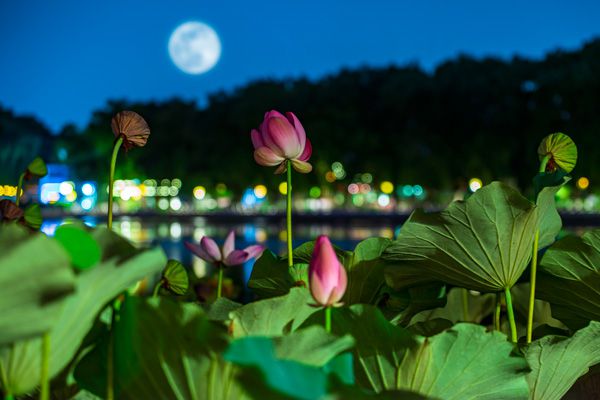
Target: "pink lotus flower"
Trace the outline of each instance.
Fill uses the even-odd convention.
[[[291,112],[287,112],[285,116],[278,112],[273,110],[266,113],[264,119],[259,128],[251,130],[251,137],[253,145],[255,149],[254,154],[255,161],[260,165],[265,166],[279,166],[274,173],[281,174],[287,170],[287,160],[290,160],[294,169],[301,173],[308,173],[312,170],[312,166],[307,162],[312,154],[312,146],[310,140],[306,138],[306,134],[304,129],[297,117]]]
[[[310,262],[309,269],[310,290],[314,299],[319,305],[327,307],[332,306],[341,306],[340,302],[345,292],[347,285],[347,276],[345,268],[339,261],[333,248],[331,243],[327,237],[322,235],[317,238],[313,254]]]
[[[221,250],[212,238],[205,236],[201,239],[200,244],[186,242],[185,245],[193,254],[210,263],[217,264],[221,264],[224,266],[233,266],[240,265],[251,259],[259,256],[263,251],[265,247],[260,245],[249,246],[243,250],[239,250],[235,249],[235,235],[234,231],[230,231]]]

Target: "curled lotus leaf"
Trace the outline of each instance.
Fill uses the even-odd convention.
[[[568,173],[572,171],[577,161],[577,147],[571,138],[563,133],[558,132],[548,135],[543,139],[538,148],[538,155],[541,162],[545,157],[549,157],[546,167],[546,172],[554,172],[558,167]]]

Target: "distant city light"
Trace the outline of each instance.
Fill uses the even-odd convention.
[[[96,190],[93,184],[89,183],[86,183],[82,185],[81,189],[82,193],[86,196],[90,196],[94,194],[95,190]]]
[[[258,199],[262,199],[266,197],[267,193],[267,188],[265,185],[259,184],[254,187],[254,194]]]
[[[222,196],[226,195],[227,191],[227,186],[223,183],[218,183],[216,186],[217,195]]]
[[[163,210],[167,210],[168,209],[170,204],[169,202],[170,201],[165,198],[161,198],[158,202],[158,205],[159,209]]]
[[[182,187],[182,181],[180,179],[176,178],[171,181],[171,185],[179,189]]]
[[[332,183],[336,181],[336,176],[334,172],[333,171],[329,171],[325,174],[325,178],[327,182]]]
[[[390,196],[387,194],[380,194],[378,197],[377,201],[380,207],[387,207],[390,203]]]
[[[348,184],[348,189],[347,189],[350,194],[357,194],[360,190],[360,189],[358,185],[359,184],[353,183],[349,185]]]
[[[175,211],[176,211],[180,210],[182,206],[182,202],[181,201],[178,197],[175,197],[171,199],[169,203],[171,209]]]
[[[67,196],[74,191],[74,185],[72,182],[68,182],[66,181],[59,184],[59,193],[64,196]]]
[[[315,186],[314,186],[310,188],[309,192],[309,196],[313,198],[319,198],[321,195],[321,190],[319,187]]]
[[[278,187],[279,192],[283,195],[286,195],[287,193],[287,182],[281,182]]]
[[[77,199],[77,194],[74,190],[65,196],[67,201],[72,203],[73,202]]]
[[[194,197],[198,200],[201,200],[205,198],[206,193],[206,189],[202,186],[197,186],[193,189],[193,193]]]
[[[367,184],[372,182],[373,179],[372,174],[368,173],[363,173],[361,176],[361,178],[362,182],[367,183]]]
[[[577,181],[577,187],[582,190],[584,190],[588,188],[590,183],[588,178],[586,177],[580,177]]]
[[[423,195],[424,194],[424,190],[422,186],[418,185],[414,185],[413,188],[413,192],[415,197],[419,197]]]
[[[92,199],[88,198],[84,198],[81,202],[81,207],[85,210],[89,210],[93,207],[93,203]]]
[[[471,192],[475,192],[480,189],[483,185],[483,183],[481,179],[474,177],[469,180],[469,190],[470,188]]]
[[[394,189],[394,185],[390,182],[389,181],[385,181],[380,184],[380,189],[383,193],[388,194],[389,194],[393,193]]]
[[[402,189],[402,195],[406,197],[410,197],[414,195],[414,190],[412,185],[404,185]]]

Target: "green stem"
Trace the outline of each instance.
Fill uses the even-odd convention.
[[[109,335],[109,340],[107,352],[107,370],[106,393],[106,400],[114,400],[114,332],[116,320],[116,315],[117,311],[113,300],[111,308],[112,307],[111,321]]]
[[[496,305],[494,313],[494,322],[495,330],[497,331],[501,331],[500,319],[501,315],[501,293],[497,292],[499,293],[496,293]]]
[[[49,364],[50,358],[50,334],[47,332],[42,335],[41,350],[42,355],[41,362],[41,369],[40,382],[41,386],[40,393],[40,400],[49,400],[50,396]]]
[[[287,206],[286,210],[287,234],[288,264],[289,268],[293,266],[293,259],[292,236],[292,173],[292,165],[290,160],[286,160],[287,166]]]
[[[462,291],[462,299],[463,315],[463,319],[465,322],[469,322],[469,307],[468,290],[463,288]]]
[[[547,164],[551,158],[552,157],[548,154],[540,161],[539,173],[544,173],[546,169]]]
[[[538,251],[539,243],[539,238],[540,230],[536,230],[533,247],[532,257],[530,273],[530,288],[529,307],[528,311],[527,332],[527,343],[531,343],[532,337],[533,325],[533,321],[535,301],[536,282],[537,264]]]
[[[4,400],[14,400],[14,396],[10,393],[6,393],[4,397]]]
[[[159,291],[163,283],[163,281],[162,279],[158,281],[154,288],[152,297],[157,297],[159,293]]]
[[[22,192],[23,180],[24,180],[25,172],[23,172],[20,176],[19,178],[16,195],[16,205],[19,206]]]
[[[510,289],[508,286],[505,290],[505,295],[507,310],[511,334],[511,341],[516,344],[517,340],[517,333],[515,320]]]
[[[109,183],[108,206],[108,221],[107,225],[108,229],[112,229],[113,209],[113,196],[114,176],[118,152],[121,146],[124,138],[120,136],[115,142],[113,149],[110,166]]]
[[[331,306],[327,306],[325,309],[325,328],[328,333],[331,333]]]
[[[222,294],[222,288],[223,276],[223,272],[224,268],[220,265],[218,265],[219,272],[218,277],[217,297],[217,298],[221,298]]]

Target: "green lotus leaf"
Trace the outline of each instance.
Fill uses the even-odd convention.
[[[31,175],[38,177],[43,177],[47,175],[47,167],[45,163],[41,157],[37,157],[28,165],[27,170]]]
[[[65,300],[56,316],[49,333],[50,341],[50,353],[49,376],[54,377],[62,371],[74,357],[86,335],[92,327],[98,315],[110,300],[143,278],[160,272],[167,261],[161,249],[147,250],[137,250],[124,239],[104,228],[97,228],[92,234],[94,239],[101,244],[102,254],[101,262],[93,268],[82,271],[75,277],[75,291]],[[0,386],[2,391],[18,395],[32,392],[40,382],[41,349],[41,338],[36,338],[17,342],[9,346],[0,347]],[[28,257],[39,262],[48,263],[51,257],[40,257],[41,251],[30,251]],[[43,279],[44,273],[34,275],[38,279]],[[123,249],[118,253],[113,253],[116,248]],[[55,246],[64,252],[58,242]]]
[[[453,399],[493,400],[506,399],[527,399],[529,389],[526,381],[527,363],[522,357],[511,355],[513,347],[504,334],[497,332],[487,332],[484,326],[462,323],[431,337],[418,336],[403,328],[390,324],[376,308],[364,305],[355,305],[347,309],[336,309],[333,313],[332,329],[335,334],[351,333],[356,340],[354,353],[356,381],[362,386],[379,393],[388,390],[407,390],[434,398]],[[309,322],[315,323],[322,315],[314,314]]]
[[[115,347],[114,357],[115,399],[180,399],[193,400],[202,399],[213,400],[244,399],[248,398],[234,380],[238,369],[218,356],[227,347],[227,331],[222,324],[208,320],[200,307],[195,304],[176,302],[166,297],[148,298],[128,297],[121,306],[120,317],[113,332]],[[108,346],[108,334],[92,350],[84,356],[77,366],[74,375],[79,386],[98,396],[105,396],[106,384],[106,358]]]
[[[162,277],[163,287],[178,295],[183,295],[187,292],[189,285],[189,278],[187,272],[185,268],[179,261],[175,260],[169,260],[163,272]]]
[[[31,204],[25,209],[24,214],[24,218],[26,225],[32,228],[32,229],[39,230],[43,222],[42,213],[41,215],[41,210],[38,204]]]
[[[426,322],[432,320],[439,319],[448,320],[454,322],[469,322],[480,323],[486,317],[493,313],[495,306],[495,295],[491,294],[474,294],[468,293],[467,302],[468,305],[466,317],[464,312],[463,303],[464,289],[460,288],[452,288],[449,292],[447,298],[447,302],[444,306],[430,310],[422,311],[414,316],[411,320],[411,324]]]
[[[455,201],[444,211],[429,214],[417,209],[403,226],[397,239],[386,250],[383,256],[391,265],[386,270],[386,282],[396,290],[428,282],[439,281],[482,292],[497,292],[513,286],[527,267],[530,260],[535,233],[538,226],[538,208],[514,189],[500,182],[493,182],[474,193],[467,201]]]
[[[2,224],[0,230],[0,346],[16,341],[43,334],[54,326],[66,298],[75,288],[75,278],[69,263],[69,256],[56,241],[40,233],[31,234],[24,228],[16,224]]]
[[[232,321],[231,328],[233,337],[239,337],[251,335],[270,336],[277,336],[295,331],[310,315],[316,312],[318,308],[308,305],[315,302],[306,288],[301,288],[292,288],[288,294],[278,297],[256,301],[243,306],[230,313],[230,317]]]
[[[90,233],[86,231],[84,227],[76,224],[65,224],[56,229],[55,238],[65,249],[70,254],[72,265],[76,268],[82,270],[87,269],[97,264],[101,256],[101,251],[99,245]]]
[[[527,377],[531,392],[529,398],[533,400],[560,400],[576,381],[580,377],[587,373],[590,367],[600,363],[600,322],[592,321],[590,325],[578,331],[570,338],[562,336],[546,336],[531,343],[525,351],[525,355],[531,369]]]
[[[591,320],[600,321],[600,229],[595,229],[585,233],[582,237],[572,236],[564,237],[549,248],[541,259],[537,283],[537,293],[540,298],[552,304],[552,315],[572,328],[580,328],[586,325]]]
[[[546,136],[541,142],[538,148],[538,155],[541,162],[547,155],[549,159],[546,170],[551,172],[555,171],[557,167],[568,173],[572,171],[577,161],[577,147],[571,138],[563,133],[558,132]]]

